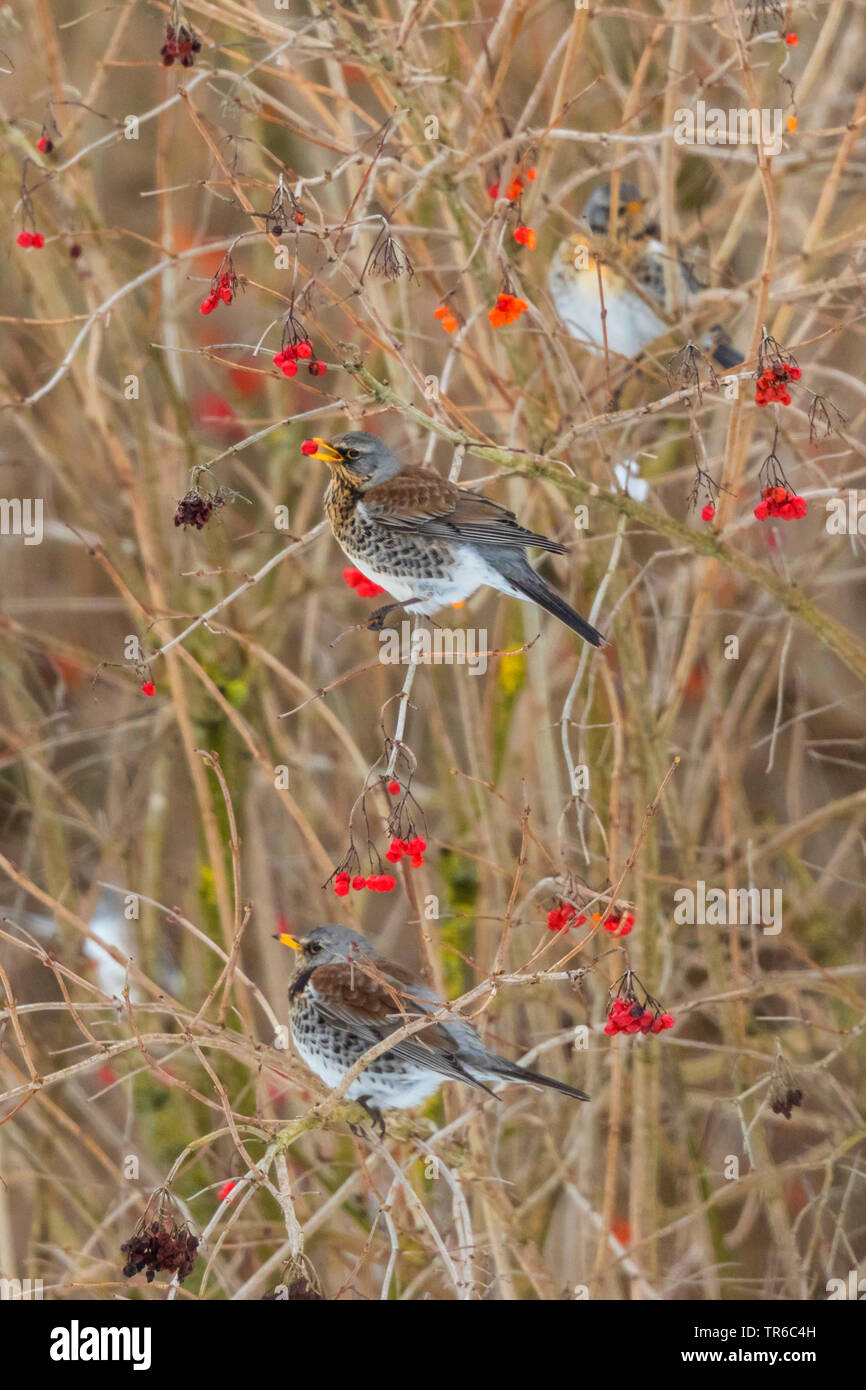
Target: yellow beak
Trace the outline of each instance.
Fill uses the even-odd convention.
[[[318,447],[315,453],[309,455],[316,459],[330,464],[341,462],[341,456],[339,452],[319,437],[313,437],[313,441]]]
[[[294,937],[287,933],[275,934],[274,938],[282,944],[290,947],[294,950],[302,950],[301,943]]]

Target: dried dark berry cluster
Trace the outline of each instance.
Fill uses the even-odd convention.
[[[184,22],[176,26],[170,23],[166,27],[166,39],[160,51],[161,60],[164,66],[169,67],[173,65],[176,59],[180,60],[182,66],[188,68],[194,65],[194,55],[201,51],[201,41],[192,29]]]
[[[174,519],[175,526],[192,526],[201,531],[210,519],[215,508],[225,505],[225,497],[219,490],[211,496],[204,495],[193,488],[178,503]]]
[[[778,1093],[771,1104],[772,1113],[784,1115],[789,1121],[792,1117],[792,1108],[801,1106],[803,1097],[802,1089],[789,1087],[784,1093]]]
[[[179,1227],[173,1217],[165,1213],[158,1218],[136,1230],[132,1237],[120,1247],[122,1252],[128,1256],[128,1261],[123,1270],[124,1277],[130,1278],[146,1269],[146,1278],[148,1283],[152,1282],[157,1272],[162,1271],[177,1274],[180,1283],[192,1272],[196,1260],[199,1242],[197,1237],[183,1227]]]

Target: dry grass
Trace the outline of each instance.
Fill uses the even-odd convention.
[[[814,1298],[864,1259],[864,683],[863,555],[859,537],[828,534],[824,504],[863,476],[864,4],[845,0],[794,8],[795,49],[765,20],[754,35],[735,0],[575,8],[565,0],[276,6],[216,0],[186,5],[204,46],[191,71],[158,63],[167,6],[35,3],[0,33],[7,146],[0,494],[45,499],[43,544],[0,537],[0,815],[3,873],[0,990],[0,1276],[43,1278],[48,1298],[167,1297],[168,1283],[125,1282],[120,1251],[153,1191],[169,1181],[182,1217],[205,1239],[195,1271],[171,1297],[254,1299],[304,1265],[331,1298],[568,1299]],[[486,486],[534,527],[578,544],[548,573],[613,641],[599,656],[533,610],[483,592],[445,623],[487,630],[489,671],[419,666],[407,699],[403,668],[384,664],[321,516],[322,470],[298,446],[354,422],[382,433],[395,448]],[[285,1019],[287,960],[271,939],[281,913],[299,930],[329,919],[362,926],[387,952],[420,966],[500,1047],[590,1091],[591,1105],[512,1087],[497,1102],[452,1085],[422,1114],[392,1116],[385,1142],[352,1139],[345,1108],[272,1040]],[[636,180],[706,287],[683,307],[671,260],[671,336],[606,411],[617,362],[592,360],[561,330],[546,292],[546,264],[601,176]],[[336,898],[324,884],[343,855],[364,786],[372,841],[384,848],[388,756],[422,808],[429,848],[424,868],[399,872],[396,892]],[[777,106],[800,122],[779,156],[674,143],[674,112],[701,99],[714,107]],[[783,929],[678,925],[673,894],[696,885],[782,890]],[[693,334],[720,318],[747,357],[739,399],[666,379],[664,364]],[[629,966],[677,1018],[673,1031],[643,1040],[604,1036],[607,988]],[[749,386],[763,326],[798,357],[804,375],[791,407],[756,409]],[[758,470],[772,443],[775,411],[781,464],[810,509],[801,522],[757,522]],[[633,935],[546,930],[547,911],[565,897],[634,910]],[[292,303],[329,371],[285,380],[270,364]],[[237,492],[200,533],[171,524],[193,469],[207,465],[212,485]],[[514,210],[486,188],[532,166],[521,215],[539,234],[534,253],[514,244]],[[198,307],[228,247],[241,284],[234,303],[202,318]],[[281,174],[305,215],[278,238],[265,218]],[[688,508],[697,462],[723,489],[712,526]],[[492,329],[486,312],[507,286],[531,305],[514,327]],[[832,400],[848,421],[810,442],[810,392]],[[387,225],[415,275],[375,275]],[[19,250],[22,170],[44,249]],[[770,1108],[785,1065],[804,1095],[789,1121]],[[651,485],[646,501],[622,493],[613,470],[634,458]],[[449,337],[432,313],[448,297],[460,324]],[[35,150],[47,111],[55,153]],[[584,503],[589,529],[574,532],[572,510]]]

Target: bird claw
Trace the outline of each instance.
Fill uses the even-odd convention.
[[[397,605],[386,605],[372,612],[369,617],[365,625],[366,629],[375,632],[381,631],[384,625],[384,619]]]
[[[357,1104],[362,1107],[373,1123],[374,1131],[377,1133],[380,1140],[385,1138],[386,1128],[383,1116],[380,1110],[369,1103],[369,1096],[357,1097]],[[360,1135],[366,1137],[364,1130],[359,1126]],[[355,1133],[354,1127],[350,1125]]]
[[[376,609],[370,615],[365,626],[368,630],[381,632],[386,616],[396,610],[407,610],[414,604],[423,602],[423,598],[411,598],[403,602],[395,602]]]

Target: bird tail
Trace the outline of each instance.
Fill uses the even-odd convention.
[[[714,325],[708,336],[708,345],[711,344],[714,360],[725,370],[731,369],[743,363],[744,358],[733,345],[729,336],[720,325]]]
[[[506,1063],[502,1068],[499,1074],[503,1080],[515,1080],[554,1090],[575,1099],[588,1102],[592,1097],[582,1091],[550,1077],[523,1067],[515,1063]]]
[[[515,592],[525,599],[535,603],[582,637],[587,642],[596,647],[603,646],[606,640],[603,635],[573,609],[525,562],[518,570],[510,567],[502,571]]]

